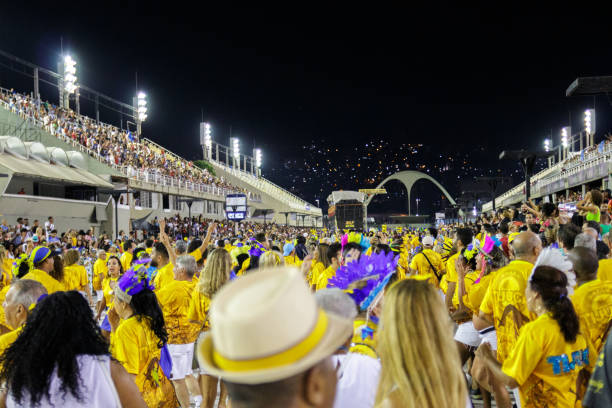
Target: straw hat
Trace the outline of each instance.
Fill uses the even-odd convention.
[[[221,289],[212,301],[210,312],[212,329],[197,344],[197,354],[200,365],[208,374],[231,382],[245,384],[257,384],[277,381],[291,377],[307,370],[336,351],[352,335],[352,322],[332,314],[328,314],[318,307],[298,269],[281,267],[260,270],[234,280]]]

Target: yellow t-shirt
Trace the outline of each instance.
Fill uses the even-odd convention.
[[[599,260],[599,267],[597,276],[599,280],[604,281],[612,281],[612,259],[601,259],[603,260]]]
[[[440,281],[439,287],[442,291],[445,295],[446,293],[448,288],[448,284],[447,279],[446,280],[448,274],[446,272],[442,277]]]
[[[207,317],[211,302],[210,298],[203,294],[195,287],[194,287],[188,310],[187,316],[188,320],[200,323],[200,327],[204,329],[210,329],[210,323]]]
[[[13,328],[9,326],[7,322],[6,321],[4,309],[3,305],[7,294],[9,289],[10,289],[10,285],[7,285],[0,290],[0,324],[12,330]]]
[[[173,280],[155,293],[162,310],[168,334],[168,344],[185,344],[194,343],[199,333],[199,326],[189,322],[188,313],[193,292],[196,283],[192,281],[181,281]]]
[[[98,259],[94,262],[93,271],[93,286],[94,290],[102,290],[102,285],[103,281],[108,274],[108,270],[106,260]]]
[[[365,325],[366,321],[363,319],[355,319],[353,323],[353,336],[351,340],[351,346],[348,352],[365,355],[376,359],[378,358],[376,350],[376,340],[375,335],[377,328],[377,324],[372,321],[373,320],[368,321],[367,327],[373,331],[372,336],[366,334],[365,339],[362,335],[362,329]]]
[[[46,289],[49,295],[58,291],[64,291],[65,289],[64,285],[52,277],[44,271],[37,269],[33,269],[24,276],[23,275],[22,279],[29,279],[37,281],[43,285]]]
[[[64,267],[64,284],[67,290],[83,290],[88,283],[87,271],[84,266],[76,264],[72,264]]]
[[[448,259],[446,263],[446,279],[447,283],[457,283],[457,279],[458,279],[456,270],[455,265],[456,260],[459,256],[461,254],[457,253],[448,258]]]
[[[158,346],[159,339],[152,330],[147,317],[134,316],[122,321],[115,332],[111,333],[111,350],[112,354],[124,367],[128,373],[136,375],[146,370],[146,366],[152,356],[156,356],[159,360],[161,352]]]
[[[470,290],[473,284],[478,278],[480,272],[473,271],[466,274],[464,279],[465,293],[466,295]],[[459,308],[459,289],[458,284],[453,295],[452,302],[455,309]],[[465,299],[465,294],[464,297]]]
[[[174,280],[173,266],[170,262],[158,270],[153,282],[155,291],[158,291],[168,284]]]
[[[133,254],[132,254],[128,252],[124,252],[121,256],[120,258],[120,262],[123,267],[124,272],[125,272],[130,268],[133,257]]]
[[[152,252],[153,248],[151,247],[147,247],[146,249],[145,247],[145,252],[150,255],[152,254]]]
[[[295,256],[293,255],[288,255],[290,256],[285,256],[284,259],[285,265],[290,266],[295,264]]]
[[[112,287],[111,289],[110,283],[113,282],[117,282],[118,278],[114,278],[110,277],[104,279],[102,285],[103,295],[105,299],[106,306],[109,308],[112,307],[114,299],[114,291]]]
[[[323,263],[321,262],[313,262],[311,269],[310,276],[310,281],[309,283],[311,286],[315,284],[326,269]]]
[[[199,249],[201,248],[196,248],[195,250],[188,254],[192,256],[193,256],[196,262],[197,262],[201,259],[203,255],[201,250]]]
[[[411,270],[416,270],[418,275],[427,275],[429,274],[441,276],[444,272],[444,264],[439,254],[430,249],[424,249],[423,251],[415,255],[412,259],[410,266]],[[426,255],[427,257],[436,270],[434,274],[434,271],[425,257]],[[436,277],[436,286],[438,285]]]
[[[19,336],[23,330],[23,325],[16,329],[4,334],[0,336],[0,356],[10,347]]]
[[[588,335],[591,342],[597,353],[601,352],[607,334],[606,330],[609,326],[612,319],[612,281],[603,281],[597,279],[583,284],[576,288],[574,293],[571,297],[576,312],[581,322],[581,331]]]
[[[328,284],[328,279],[334,276],[335,276],[336,270],[337,269],[332,266],[334,265],[331,265],[323,271],[320,276],[316,283],[316,290],[320,290],[326,288]]]
[[[558,324],[549,314],[544,314],[522,327],[516,343],[502,365],[502,371],[516,381],[519,385],[521,407],[541,407],[574,408],[576,396],[576,385],[578,373],[583,369],[592,370],[598,355],[588,345],[587,339],[580,333],[573,345],[566,342]]]
[[[494,271],[482,277],[477,283],[474,281],[468,290],[466,288],[466,293],[463,298],[463,302],[465,306],[469,308],[473,313],[477,315],[479,311],[482,302],[490,284],[495,276],[497,271]]]
[[[498,270],[489,287],[480,306],[480,311],[493,316],[498,342],[497,357],[502,364],[509,354],[517,340],[520,328],[527,322],[532,320],[535,316],[528,310],[525,295],[525,289],[534,264],[520,260],[514,260]]]

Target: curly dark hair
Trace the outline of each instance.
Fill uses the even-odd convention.
[[[568,296],[567,285],[567,276],[561,271],[553,267],[545,265],[541,265],[534,269],[530,282],[530,288],[534,291],[540,294],[545,308],[552,313],[552,317],[556,320],[558,324],[566,342],[571,343],[575,342],[580,329],[578,317],[571,301]]]
[[[162,311],[155,294],[152,290],[145,288],[140,292],[132,296],[130,305],[135,315],[140,322],[144,318],[148,321],[152,330],[159,339],[158,346],[160,349],[168,340],[168,336]]]
[[[91,310],[83,296],[77,291],[55,292],[40,301],[28,317],[22,333],[0,358],[0,381],[7,383],[12,395],[20,405],[38,406],[43,398],[51,398],[49,391],[51,374],[57,367],[57,375],[62,384],[60,389],[64,394],[71,393],[77,400],[82,401],[83,397],[79,384],[80,375],[76,356],[81,355],[109,355],[109,346],[93,318]],[[27,395],[31,396],[29,401],[22,401]]]
[[[110,259],[116,259],[118,263],[119,267],[119,276],[122,276],[125,271],[124,272],[123,266],[121,262],[119,257],[115,255],[110,255],[106,261],[107,265],[109,260],[110,262]],[[110,272],[107,272],[107,276],[110,277]]]

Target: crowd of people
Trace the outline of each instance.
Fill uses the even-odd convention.
[[[175,178],[183,182],[199,183],[238,192],[244,190],[227,182],[222,178],[216,177],[206,170],[196,166],[191,162],[178,157],[160,146],[151,143],[145,140],[139,140],[136,135],[129,131],[120,129],[114,126],[102,123],[69,109],[61,108],[48,102],[38,104],[30,96],[11,91],[0,91],[0,99],[5,102],[8,109],[21,117],[32,121],[53,135],[63,140],[72,140],[87,148],[88,152],[101,161],[114,167],[119,168],[129,176],[135,176],[137,171],[143,171],[153,179],[160,176]]]
[[[174,217],[156,220],[150,231],[132,231],[113,241],[90,230],[58,232],[51,217],[41,224],[21,217],[13,224],[3,223],[0,340],[0,377],[2,397],[8,406],[64,406],[235,407],[470,407],[477,399],[486,407],[542,407],[609,407],[612,400],[611,368],[612,274],[609,193],[594,189],[576,204],[576,214],[561,214],[553,203],[529,203],[483,215],[473,222],[424,229],[406,228],[393,231],[335,231]]]

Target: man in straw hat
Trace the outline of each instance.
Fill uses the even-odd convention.
[[[208,374],[219,377],[225,382],[233,407],[333,407],[337,378],[331,357],[346,341],[352,331],[352,322],[319,309],[299,270],[292,268],[275,268],[261,270],[233,281],[220,290],[212,302],[210,311],[211,329],[198,344],[197,353],[200,365]]]

